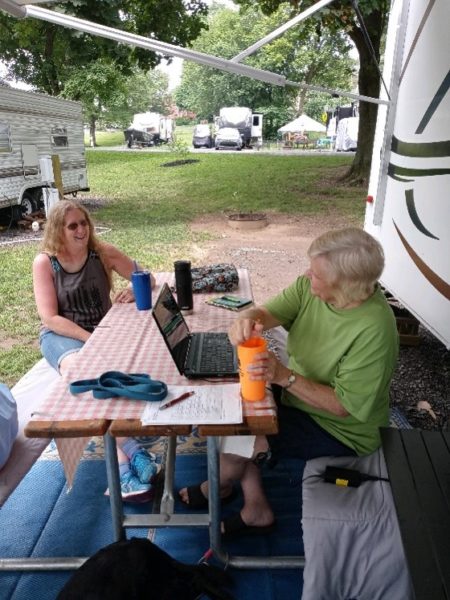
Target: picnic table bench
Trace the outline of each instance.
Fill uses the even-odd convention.
[[[425,431],[414,429],[407,430],[388,428],[382,428],[381,432],[383,448],[403,544],[413,585],[416,600],[450,600],[450,431]]]

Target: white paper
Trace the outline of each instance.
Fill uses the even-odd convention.
[[[242,423],[243,419],[242,410],[242,403],[240,393],[240,383],[234,384],[195,386],[170,386],[167,397],[162,402],[148,402],[141,418],[142,425],[155,425],[188,424],[192,425],[207,424],[227,424]],[[161,406],[184,393],[192,390],[196,393],[192,396],[179,402],[168,408],[161,410]]]

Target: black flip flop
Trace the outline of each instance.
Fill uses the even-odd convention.
[[[240,512],[231,515],[223,520],[223,538],[229,538],[241,535],[267,535],[273,532],[276,527],[276,523],[274,521],[271,525],[265,526],[250,526],[243,521]]]
[[[187,491],[189,502],[185,503],[189,508],[196,510],[207,509],[209,505],[208,499],[203,494],[201,490],[200,483],[196,485],[188,486]],[[225,505],[231,502],[236,498],[237,494],[236,490],[233,488],[231,493],[227,496],[221,499],[221,504]]]

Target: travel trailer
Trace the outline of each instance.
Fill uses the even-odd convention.
[[[61,194],[74,194],[88,190],[83,127],[82,108],[80,103],[0,85],[0,209],[10,209],[12,221],[19,220],[23,214],[29,214],[44,206],[43,190],[47,190],[55,184]],[[54,167],[49,169],[42,166],[50,163]]]
[[[390,293],[428,329],[449,348],[450,344],[450,122],[449,114],[450,94],[450,74],[449,70],[450,40],[448,25],[450,21],[450,5],[448,0],[394,0],[392,4],[384,62],[384,80],[388,86],[391,103],[389,107],[380,105],[374,144],[372,166],[365,220],[365,229],[379,240],[384,248],[386,263],[381,282]]]
[[[175,125],[173,119],[163,116],[158,113],[149,112],[139,113],[134,115],[132,124],[124,132],[126,144],[129,148],[136,147],[148,147],[172,142],[174,138],[174,133]]]
[[[220,110],[219,116],[216,116],[214,120],[215,124],[215,136],[221,128],[233,128],[238,129],[242,139],[243,147],[249,148],[254,146],[259,147],[262,145],[262,125],[263,115],[258,113],[253,114],[250,108],[244,107],[225,107]]]

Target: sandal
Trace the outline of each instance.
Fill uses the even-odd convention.
[[[240,535],[267,535],[271,533],[275,530],[276,525],[275,521],[271,524],[267,526],[250,526],[243,521],[240,512],[229,516],[222,521],[223,525],[223,538],[229,538]]]
[[[203,494],[201,490],[200,484],[199,484],[186,487],[189,501],[187,502],[182,502],[190,508],[196,510],[207,509],[209,505],[208,499]],[[227,496],[221,499],[222,506],[231,502],[237,497],[237,491],[233,488],[231,493]]]

